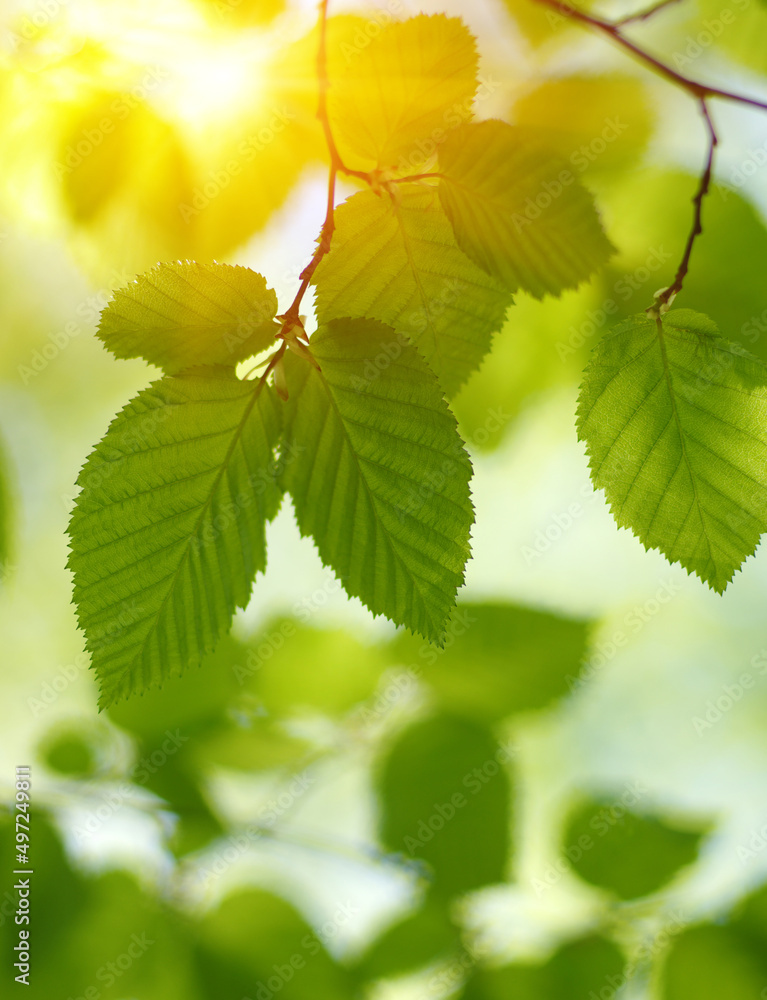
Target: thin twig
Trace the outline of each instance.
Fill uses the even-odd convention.
[[[597,30],[605,34],[615,42],[657,72],[685,90],[699,100],[704,98],[715,97],[767,110],[767,102],[708,85],[684,76],[633,42],[621,32],[619,24],[605,20],[578,10],[562,0],[533,0],[554,10],[564,17],[569,18],[589,28]]]
[[[632,15],[628,15],[613,22],[616,27],[622,27],[628,24],[642,22],[649,19],[659,12],[671,6],[682,2],[682,0],[660,0],[660,1]]]
[[[688,237],[683,256],[673,283],[658,296],[654,308],[661,312],[670,304],[683,287],[684,280],[688,272],[691,255],[696,238],[703,233],[702,218],[703,202],[710,188],[715,152],[718,142],[718,137],[705,98],[699,103],[708,133],[709,141],[707,157],[698,188],[693,198],[694,211],[693,224]]]
[[[708,98],[717,98],[767,110],[766,102],[740,94],[707,85],[681,74],[626,37],[621,30],[622,26],[651,17],[655,13],[676,0],[664,0],[638,14],[613,22],[596,17],[571,7],[565,0],[535,0],[584,26],[600,31],[659,74],[684,90],[697,100],[708,132],[709,141],[707,157],[698,188],[693,198],[694,211],[693,222],[681,261],[672,284],[657,296],[653,306],[647,311],[655,314],[658,320],[681,290],[688,271],[691,255],[696,239],[702,232],[702,212],[703,202],[710,189],[715,151],[718,144],[718,138],[707,103]]]
[[[291,330],[300,324],[299,312],[302,301],[317,267],[322,259],[329,250],[335,228],[334,216],[336,179],[339,171],[368,179],[368,175],[355,171],[350,171],[343,163],[337,149],[330,125],[327,107],[329,84],[327,65],[327,34],[328,0],[321,0],[320,9],[320,37],[317,56],[317,69],[319,92],[317,116],[322,125],[331,160],[329,175],[326,213],[317,247],[309,263],[300,276],[301,284],[291,305],[283,316],[283,333],[289,335]]]

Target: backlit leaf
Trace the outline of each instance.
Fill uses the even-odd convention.
[[[448,393],[453,394],[479,364],[490,347],[492,334],[501,327],[511,297],[500,284],[483,272],[460,250],[439,202],[436,189],[413,184],[399,187],[395,198],[364,192],[355,195],[336,211],[336,227],[330,251],[315,274],[318,319],[322,322],[351,315],[377,319],[397,329],[415,343]]]
[[[103,704],[158,683],[202,659],[228,628],[236,608],[246,606],[256,572],[265,569],[265,521],[275,515],[280,501],[271,463],[279,431],[279,414],[269,387],[257,393],[254,384],[227,377],[224,370],[163,379],[142,392],[117,417],[84,466],[77,483],[83,488],[70,522],[71,556],[78,616],[101,683]]]
[[[277,298],[262,276],[244,267],[217,264],[203,265],[191,262],[163,264],[142,275],[130,285],[116,291],[102,315],[98,335],[112,353],[119,358],[141,357],[171,373],[194,366],[224,365],[231,366],[267,348],[274,339],[277,329],[273,322],[277,309]]]
[[[631,528],[647,548],[657,548],[672,562],[678,562],[722,593],[745,558],[754,552],[767,523],[767,367],[735,344],[723,340],[711,319],[686,309],[668,313],[661,328],[644,313],[621,324],[596,347],[582,385],[578,413],[578,436],[586,442],[594,484],[604,491],[618,525]]]
[[[578,286],[606,262],[613,249],[602,228],[592,199],[571,168],[540,144],[532,132],[496,120],[463,125],[449,134],[440,149],[440,198],[455,232],[458,244],[471,259],[512,291],[521,288],[538,298]]]
[[[474,40],[461,20],[440,15],[422,15],[384,27],[373,40],[361,30],[352,44],[343,48],[347,64],[346,70],[331,81],[328,108],[334,137],[347,166],[365,169],[394,169],[408,173],[424,162],[423,142],[440,143],[448,129],[469,118],[476,88],[477,58]]]
[[[350,595],[359,597],[374,614],[381,614],[437,642],[463,579],[473,515],[469,489],[471,466],[436,379],[408,341],[388,327],[371,320],[335,320],[312,335],[311,350],[322,371],[292,354],[286,358],[285,370],[290,396],[287,406],[285,445],[300,450],[304,460],[286,463],[284,483],[292,496],[301,533],[313,536],[324,564],[331,566]]]

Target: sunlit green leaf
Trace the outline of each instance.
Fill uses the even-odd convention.
[[[269,386],[258,391],[253,383],[238,381],[219,369],[204,373],[162,380],[146,389],[118,415],[84,467],[77,482],[82,488],[70,525],[71,555],[79,620],[101,682],[103,705],[153,685],[201,660],[230,625],[235,609],[247,605],[256,573],[266,567],[265,522],[277,512],[280,494],[275,482],[272,453],[278,439],[280,416]]]
[[[363,32],[342,50],[346,61],[345,71],[333,78],[329,96],[329,114],[334,137],[347,164],[354,167],[392,169],[411,174],[427,158],[424,149],[433,151],[449,129],[469,117],[476,88],[477,56],[473,37],[459,19],[440,15],[422,15],[388,25],[373,39]]]
[[[422,353],[446,390],[452,395],[478,365],[490,347],[491,336],[501,325],[512,296],[481,270],[458,248],[450,225],[441,208],[436,189],[413,184],[398,187],[394,198],[361,191],[336,210],[336,227],[330,251],[315,274],[318,319],[322,322],[348,316],[365,316],[383,321],[411,340]]]
[[[767,524],[767,366],[736,345],[722,339],[716,326],[706,317],[684,309],[667,314],[661,326],[644,313],[618,326],[596,347],[582,386],[578,412],[578,436],[586,442],[594,485],[603,489],[619,526],[630,527],[647,548],[659,548],[671,562],[678,562],[722,593],[745,558],[753,553]]]
[[[304,359],[288,355],[285,367],[290,396],[286,411],[285,449],[300,453],[302,461],[285,462],[284,484],[292,496],[301,533],[313,536],[324,564],[332,567],[350,595],[359,597],[374,614],[383,614],[432,640],[439,640],[463,578],[473,514],[468,485],[472,469],[436,379],[412,346],[390,328],[370,320],[335,320],[312,336],[311,346],[320,371]]]
[[[267,287],[264,277],[246,268],[219,264],[205,265],[178,262],[164,265],[142,275],[132,284],[115,292],[112,300],[102,314],[98,335],[112,353],[121,358],[141,357],[171,373],[194,366],[222,365],[232,366],[268,347],[273,341],[277,329],[273,321],[277,308],[276,294]]]
[[[449,135],[440,149],[440,198],[455,232],[458,244],[471,259],[514,292],[520,287],[538,298],[577,286],[605,263],[614,251],[602,228],[592,199],[571,168],[540,144],[532,132],[494,120],[460,126]]]

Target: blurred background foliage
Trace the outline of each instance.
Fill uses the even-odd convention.
[[[618,531],[592,488],[572,424],[576,387],[588,352],[613,321],[641,310],[671,277],[686,235],[705,134],[688,100],[605,45],[527,0],[339,5],[330,30],[330,72],[370,43],[390,15],[443,10],[463,16],[478,37],[485,86],[474,110],[537,130],[594,192],[618,256],[590,284],[543,304],[520,294],[482,367],[455,404],[476,465],[474,561],[443,652],[388,627],[348,600],[294,527],[288,503],[270,531],[270,567],[232,634],[199,670],[101,714],[71,607],[64,532],[79,465],[113,413],[151,377],[142,362],[112,362],[92,334],[110,291],[162,259],[216,259],[252,265],[289,303],[324,214],[324,146],[316,115],[314,4],[275,0],[34,0],[2,6],[0,30],[0,620],[4,658],[0,715],[0,786],[11,802],[14,765],[32,765],[32,998],[215,1000],[269,999],[484,1000],[763,998],[767,987],[767,709],[764,556],[750,560],[722,599]],[[710,314],[727,335],[767,360],[767,120],[740,108],[716,106],[722,153],[682,304]],[[767,7],[759,0],[684,0],[634,31],[672,65],[693,76],[765,96]],[[8,978],[14,942],[13,831],[8,808],[0,814],[0,975]],[[635,9],[617,0],[598,9],[618,17]]]

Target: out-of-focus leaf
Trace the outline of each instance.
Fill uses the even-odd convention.
[[[513,965],[495,969],[480,969],[471,974],[461,995],[461,1000],[555,1000],[579,1000],[592,997],[613,996],[625,981],[623,955],[613,943],[600,937],[593,936],[569,943],[561,949],[544,965]]]
[[[599,280],[574,290],[566,291],[557,299],[548,298],[543,303],[526,296],[519,296],[499,333],[494,336],[491,351],[480,368],[451,402],[462,432],[472,451],[491,451],[499,445],[521,411],[541,393],[553,387],[571,385],[580,377],[590,349],[600,328],[593,319],[608,318],[600,306],[604,296]]]
[[[287,734],[268,721],[256,721],[248,729],[232,725],[217,730],[202,737],[192,750],[198,766],[207,768],[213,765],[246,771],[268,770],[296,763],[306,754],[309,744],[302,740]]]
[[[562,41],[573,28],[573,22],[569,19],[541,3],[531,2],[527,0],[504,0],[518,29],[531,45],[539,47],[553,40]],[[571,6],[581,6],[579,3]]]
[[[663,986],[660,994],[661,1000],[686,1000],[694,990],[694,995],[701,1000],[711,1000],[725,995],[730,1000],[762,1000],[767,979],[767,890],[761,888],[739,905],[726,923],[720,921],[716,926],[702,925],[689,928],[674,939],[671,951],[663,965]]]
[[[762,74],[767,74],[767,53],[764,43],[767,32],[767,6],[763,0],[739,0],[731,5],[723,5],[716,0],[701,0],[695,11],[694,17],[685,24],[684,37],[677,42],[674,65],[677,70],[689,74],[701,55],[712,50],[712,41],[735,61]]]
[[[474,40],[461,20],[440,15],[422,15],[388,25],[372,40],[364,34],[357,50],[348,52],[347,68],[332,80],[328,101],[329,116],[335,140],[347,166],[364,169],[398,170],[407,173],[423,163],[423,154],[418,144],[426,139],[436,148],[448,129],[468,118],[476,88],[477,56]]]
[[[4,581],[10,569],[9,560],[12,547],[11,537],[12,529],[12,505],[8,470],[4,447],[0,441],[0,584]]]
[[[171,738],[160,744],[160,750],[149,753],[149,747],[139,747],[139,762],[135,770],[135,777],[143,787],[157,795],[167,803],[168,810],[174,813],[177,819],[168,844],[178,857],[201,849],[223,833],[223,827],[208,805],[201,784],[203,774],[197,766],[187,746],[174,746],[177,742]],[[169,753],[164,748],[171,748]]]
[[[729,1000],[760,1000],[767,982],[767,939],[756,942],[741,934],[739,927],[725,926],[700,926],[689,929],[675,939],[672,949],[664,964],[664,984],[661,994],[662,1000],[688,1000],[692,995],[698,1000],[719,1000],[724,996]]]
[[[711,317],[728,338],[740,341],[750,352],[767,361],[767,294],[764,287],[764,276],[767,271],[767,230],[757,211],[734,190],[714,185],[703,207],[703,234],[696,240],[690,270],[674,306],[688,306]],[[614,186],[609,195],[611,234],[621,253],[611,261],[606,272],[607,300],[614,304],[616,319],[635,314],[652,304],[654,291],[671,284],[692,222],[691,199],[697,184],[697,177],[644,168],[631,175],[630,182]],[[734,171],[722,179],[738,188],[746,180]]]
[[[590,623],[512,605],[463,603],[455,611],[447,628],[448,639],[442,651],[423,644],[403,633],[394,640],[392,648],[402,662],[415,664],[431,687],[444,711],[465,716],[487,723],[497,721],[515,712],[541,708],[568,691],[568,677],[577,676],[586,651]]]
[[[87,223],[104,208],[109,201],[118,194],[124,183],[129,180],[135,143],[139,137],[136,132],[139,116],[131,116],[127,105],[120,103],[125,99],[117,92],[109,92],[98,96],[72,123],[62,142],[55,168],[56,175],[62,185],[73,219],[79,223]],[[115,107],[125,107],[125,114],[118,117],[115,113]]]
[[[641,786],[628,788],[620,800],[594,800],[582,805],[571,817],[564,833],[565,850],[574,870],[586,881],[605,889],[623,899],[632,899],[648,895],[663,887],[678,871],[696,859],[704,830],[683,829],[670,825],[659,817],[632,811],[643,793]]]
[[[409,727],[389,750],[381,764],[377,782],[381,807],[380,836],[388,849],[426,862],[433,872],[433,892],[436,899],[466,892],[502,880],[507,870],[510,838],[511,792],[506,766],[510,753],[495,740],[490,730],[473,722],[448,715],[438,715]]]
[[[266,713],[277,716],[287,716],[306,709],[324,712],[330,715],[341,715],[371,695],[387,661],[380,647],[363,643],[346,631],[315,628],[294,619],[283,619],[270,622],[249,645],[247,655],[236,671],[238,677],[258,699]],[[306,606],[299,611],[299,617],[308,618],[312,598],[307,598]]]
[[[321,940],[291,905],[266,891],[250,890],[231,895],[214,911],[205,915],[200,923],[197,959],[202,980],[211,996],[255,998],[278,993],[282,1000],[352,1000],[353,994],[350,975],[331,959],[323,943],[335,932],[329,925]],[[337,927],[355,918],[355,911],[348,901],[340,899],[338,907],[328,923]]]
[[[527,128],[540,139],[541,143],[555,151],[577,174],[626,168],[642,153],[651,135],[652,123],[645,87],[637,78],[615,74],[607,76],[573,76],[547,80],[514,103],[511,115],[514,124]],[[623,183],[631,183],[627,177]]]
[[[579,285],[607,262],[614,249],[604,233],[592,197],[569,167],[542,145],[530,131],[493,120],[459,126],[448,135],[440,149],[440,200],[451,222],[459,245],[473,261],[513,292],[520,288],[539,298]]]
[[[240,690],[232,668],[245,661],[248,648],[230,636],[225,636],[220,642],[215,652],[205,657],[200,667],[189,671],[185,675],[168,678],[162,688],[148,690],[139,698],[130,699],[111,705],[107,711],[113,722],[142,739],[148,745],[159,744],[168,730],[179,730],[182,735],[191,737],[217,726]]]
[[[19,929],[30,930],[31,974],[24,994],[34,1000],[49,1000],[53,997],[83,997],[90,988],[89,998],[99,995],[104,1000],[133,996],[148,1000],[203,1000],[191,974],[187,926],[180,917],[141,889],[130,875],[114,872],[90,879],[74,872],[63,850],[57,834],[39,810],[32,813],[30,826],[32,869],[29,925],[16,925],[13,919],[0,919],[0,939],[4,962],[2,977],[12,979],[11,948],[19,942]],[[9,851],[14,848],[11,824],[5,823],[8,835],[0,833],[3,871],[19,867]],[[34,962],[34,941],[46,959]],[[65,920],[62,916],[62,902],[66,907]]]
[[[355,966],[355,973],[359,978],[369,980],[403,975],[435,962],[460,949],[460,932],[450,919],[445,905],[428,898],[422,907],[389,928],[375,940]]]
[[[69,777],[84,778],[92,776],[97,768],[98,762],[94,746],[84,733],[64,730],[58,730],[46,737],[39,751],[46,766],[53,771]]]

